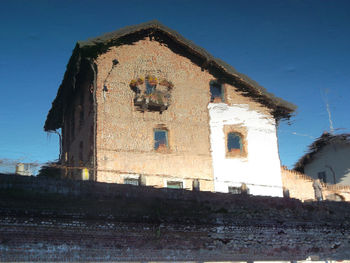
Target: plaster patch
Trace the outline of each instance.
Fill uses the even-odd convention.
[[[282,185],[280,165],[276,132],[276,125],[273,117],[250,109],[247,104],[235,104],[231,106],[224,103],[210,103],[208,107],[210,119],[210,135],[211,153],[213,162],[214,182],[214,189],[218,192],[228,192],[228,187],[231,186],[237,187],[244,183],[248,186],[250,193],[254,195],[277,196],[282,196]],[[226,155],[226,142],[224,130],[224,125],[232,125],[241,126],[246,129],[246,138],[244,138],[246,143],[247,155],[229,159]]]

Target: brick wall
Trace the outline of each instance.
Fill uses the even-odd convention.
[[[312,186],[313,182],[312,178],[306,175],[292,170],[288,170],[285,166],[281,168],[282,174],[282,181],[285,188],[289,190],[290,196],[292,198],[299,199],[303,201],[308,200],[314,200],[314,190]],[[323,184],[323,195],[324,199],[334,200],[339,201],[350,201],[350,186]]]
[[[303,174],[290,170],[289,170],[284,167],[281,168],[282,174],[282,179],[283,187],[284,187],[289,190],[290,196],[292,198],[294,198],[299,199],[303,201],[312,199],[313,201],[314,197],[314,191],[312,186],[313,180],[309,177]]]
[[[96,133],[97,161],[97,181],[104,182],[118,182],[122,181],[119,174],[114,172],[104,172],[100,170],[124,171],[131,173],[158,175],[165,178],[172,177],[177,180],[183,180],[184,188],[191,189],[192,182],[186,181],[189,177],[203,180],[202,189],[208,191],[214,191],[214,180],[211,150],[208,105],[210,101],[210,82],[218,77],[199,67],[185,52],[180,54],[171,49],[171,43],[168,45],[145,38],[130,45],[112,46],[108,51],[98,56],[95,62],[98,68],[96,93],[97,111],[97,129]],[[141,111],[135,107],[133,100],[135,95],[129,85],[132,79],[145,78],[148,74],[153,75],[159,79],[165,79],[172,82],[174,86],[171,91],[171,103],[168,109],[161,113],[154,111]],[[269,109],[238,92],[233,85],[224,84],[227,105],[245,104],[252,111],[256,111],[270,116]],[[168,152],[162,153],[154,150],[154,136],[153,132],[161,124],[168,132]],[[165,182],[150,178],[147,184],[163,188]],[[118,60],[118,64],[114,65],[113,60]]]

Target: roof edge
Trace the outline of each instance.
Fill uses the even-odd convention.
[[[198,46],[175,31],[165,26],[157,20],[153,20],[136,25],[128,26],[112,32],[104,34],[98,37],[89,39],[85,41],[78,41],[71,57],[68,63],[67,68],[62,83],[59,88],[58,92],[47,117],[44,127],[45,131],[59,129],[62,124],[56,122],[63,118],[54,118],[55,112],[59,111],[60,105],[57,105],[63,100],[62,95],[69,87],[73,77],[70,71],[76,72],[79,66],[76,62],[76,56],[87,57],[91,57],[91,54],[97,55],[106,52],[110,46],[113,46],[121,38],[146,30],[154,29],[159,30],[165,33],[178,43],[187,48],[197,56],[204,58],[208,69],[208,65],[216,68],[223,73],[233,78],[235,83],[240,83],[247,94],[245,96],[254,97],[252,98],[261,103],[272,110],[273,116],[277,119],[289,119],[297,107],[293,104],[282,99],[269,92],[255,81],[251,79],[247,76],[239,72],[233,67],[220,59],[214,57],[204,49]],[[93,53],[88,53],[93,49]]]
[[[304,172],[304,169],[306,165],[310,163],[313,159],[316,153],[322,150],[323,148],[332,143],[339,143],[343,142],[348,143],[350,144],[350,133],[340,134],[336,135],[326,132],[324,132],[324,133],[308,146],[308,151],[298,160],[294,166],[293,170],[299,171],[300,172]]]

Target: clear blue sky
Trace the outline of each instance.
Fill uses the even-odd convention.
[[[48,136],[43,130],[44,121],[64,74],[66,66],[76,42],[124,27],[156,19],[205,49],[214,56],[222,59],[233,66],[240,72],[246,74],[276,95],[297,105],[298,109],[288,125],[286,121],[280,124],[278,132],[281,162],[290,167],[301,157],[311,142],[330,127],[324,98],[328,99],[334,127],[339,128],[338,133],[350,132],[350,1],[343,0],[328,1],[324,0],[302,1],[294,0],[234,1],[193,1],[189,0],[179,1],[162,0],[158,1],[120,1],[88,0],[75,1],[53,0],[2,0],[0,11],[0,46],[1,50],[0,67],[0,160],[6,158],[11,160],[41,163],[58,159],[58,144],[57,135]]]

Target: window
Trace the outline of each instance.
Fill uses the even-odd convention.
[[[183,183],[178,181],[167,181],[167,188],[178,189],[182,189],[183,187]]]
[[[157,151],[167,150],[168,148],[168,131],[164,129],[155,129],[154,132],[154,149]]]
[[[81,170],[82,180],[89,180],[89,170],[87,168],[84,168]]]
[[[192,190],[195,191],[199,191],[200,189],[200,183],[198,179],[194,179],[192,183]]]
[[[247,151],[248,147],[248,143],[246,139],[247,137],[247,131],[246,127],[240,124],[236,124],[234,125],[225,125],[224,124],[223,131],[225,135],[225,145],[226,157],[229,158],[240,158],[247,157],[248,152]]]
[[[229,186],[228,188],[228,192],[232,194],[249,194],[249,189],[246,185],[245,183],[241,183],[243,184],[239,187],[235,187]]]
[[[242,137],[239,133],[233,132],[229,132],[227,135],[227,153],[230,155],[241,155],[243,152],[243,148]]]
[[[228,187],[228,192],[232,194],[241,194],[241,188],[239,187]]]
[[[211,81],[210,84],[210,91],[211,97],[210,102],[214,102],[215,103],[220,102],[224,102],[224,94],[222,85],[217,82],[213,81]]]
[[[324,171],[320,172],[318,172],[318,179],[319,179],[325,183],[327,183],[327,179],[326,172]]]
[[[134,185],[138,186],[139,184],[139,179],[135,178],[124,178],[124,184]]]

